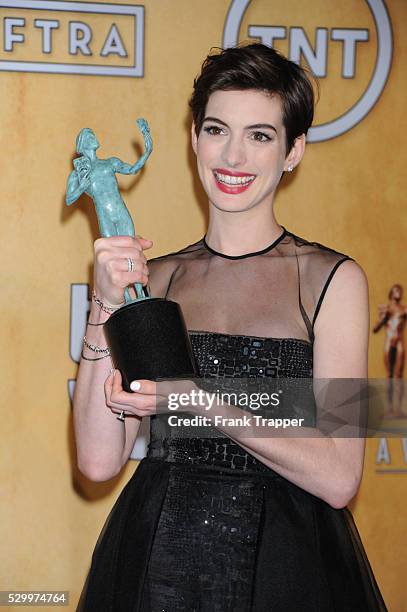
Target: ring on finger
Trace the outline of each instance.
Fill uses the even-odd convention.
[[[133,272],[134,270],[134,263],[133,259],[129,258],[127,258],[128,270],[128,272]]]
[[[125,415],[124,411],[121,411],[119,415],[115,418],[118,418],[116,419],[122,422],[125,422]]]

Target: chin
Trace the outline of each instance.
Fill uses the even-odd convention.
[[[210,198],[209,200],[211,205],[218,210],[225,212],[241,212],[251,209],[255,204],[253,203],[243,202],[239,202],[235,199],[230,201],[220,200]]]
[[[255,207],[269,206],[270,202],[268,197],[261,196],[257,193],[248,194],[248,193],[237,195],[233,195],[219,194],[219,192],[207,192],[210,205],[219,210],[226,212],[242,212],[247,211]]]

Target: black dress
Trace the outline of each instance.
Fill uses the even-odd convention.
[[[385,606],[349,510],[338,510],[283,478],[218,431],[213,437],[189,437],[168,425],[168,414],[151,417],[151,438],[147,458],[143,459],[118,499],[99,538],[78,610],[105,612],[361,612],[386,611]],[[235,378],[260,380],[274,377],[312,378],[314,323],[334,271],[349,257],[315,243],[310,243],[285,230],[268,249],[235,258],[211,250],[204,239],[182,251],[150,261],[151,288],[154,296],[164,296],[181,303],[201,376],[218,380]]]

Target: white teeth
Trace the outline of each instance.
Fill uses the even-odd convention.
[[[248,184],[254,180],[256,176],[246,176],[240,177],[222,174],[214,171],[215,176],[217,180],[225,184],[230,185],[238,185],[242,184],[244,185]]]

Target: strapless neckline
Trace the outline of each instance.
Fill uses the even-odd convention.
[[[293,341],[303,343],[311,347],[314,345],[308,340],[303,339],[294,337],[285,337],[263,336],[240,334],[235,334],[224,332],[212,331],[206,330],[202,330],[188,329],[188,334],[190,335],[209,334],[217,336],[224,336],[232,338],[247,338],[251,339],[267,341],[267,340],[274,341]]]

